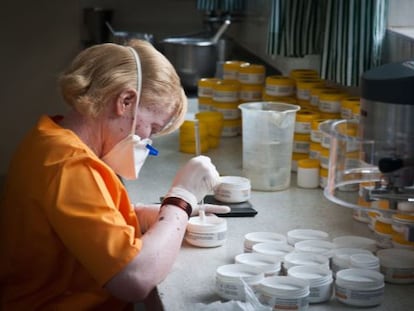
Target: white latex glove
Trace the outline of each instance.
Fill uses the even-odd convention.
[[[229,206],[221,205],[208,204],[204,204],[204,210],[206,214],[214,213],[215,214],[225,214],[230,212],[231,210]],[[197,204],[196,208],[193,208],[191,215],[191,216],[195,216],[199,215],[200,205],[201,204]]]
[[[219,174],[216,169],[216,168],[212,163],[210,158],[205,156],[197,156],[188,161],[177,173],[172,183],[172,186],[165,197],[178,197],[189,203],[192,207],[193,211],[198,210],[198,203],[204,198],[206,194],[212,193],[214,189],[219,183]]]

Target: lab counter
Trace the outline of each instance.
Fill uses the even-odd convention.
[[[296,174],[292,172],[291,185],[287,190],[271,192],[252,191],[250,202],[257,211],[257,215],[253,217],[227,217],[228,233],[227,240],[224,245],[213,248],[198,248],[190,245],[184,241],[179,255],[170,274],[157,288],[159,302],[163,310],[172,311],[195,310],[194,304],[199,303],[209,304],[221,299],[215,288],[215,274],[217,267],[226,264],[234,263],[234,257],[243,252],[243,240],[246,233],[257,231],[270,231],[285,234],[290,230],[299,228],[323,230],[329,233],[331,239],[343,235],[358,235],[373,238],[373,234],[365,224],[354,221],[351,209],[335,205],[324,197],[322,189],[301,189],[296,186]],[[140,177],[137,181],[125,183],[133,201],[149,203],[159,202],[159,198],[167,192],[178,168],[189,160],[193,155],[178,152],[178,131],[170,135],[154,139],[154,144],[159,150],[159,155],[155,157],[149,157],[141,172]],[[210,157],[221,175],[231,175],[242,176],[242,138],[238,137],[223,137],[218,148],[209,150],[205,155]],[[411,310],[414,304],[414,285],[396,285],[387,283],[385,289],[385,298],[383,304],[367,310],[387,310],[391,311],[406,310]],[[351,310],[356,308],[342,304],[333,298],[328,302],[309,306],[309,310]]]

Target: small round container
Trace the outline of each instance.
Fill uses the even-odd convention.
[[[230,61],[225,61],[222,66],[223,66],[223,79],[234,80],[238,80],[238,76],[239,70],[241,64],[247,64],[247,63],[243,61],[233,60],[228,60]]]
[[[302,77],[307,77],[318,78],[319,76],[319,74],[317,70],[308,68],[298,68],[290,71],[289,76],[294,79],[298,79]]]
[[[240,83],[245,84],[256,84],[263,85],[265,81],[265,70],[266,72],[265,66],[258,64],[250,64],[246,63],[240,65],[238,73],[238,79]]]
[[[392,224],[392,219],[381,216],[380,216],[376,218],[373,228],[375,237],[377,244],[377,246],[381,248],[391,248],[392,246],[392,235],[393,231]]]
[[[212,98],[213,94],[213,87],[216,82],[220,80],[217,78],[202,78],[198,80],[198,90],[197,88],[198,93],[198,97],[207,97]]]
[[[322,139],[322,133],[319,127],[322,122],[326,121],[326,119],[314,119],[316,120],[312,120],[311,127],[311,141],[320,144]]]
[[[351,266],[351,261],[350,257],[353,255],[359,254],[372,255],[372,252],[369,251],[364,249],[356,248],[338,248],[333,250],[333,254],[331,264],[331,268],[333,272],[334,276],[335,276],[337,272],[341,270],[350,268]]]
[[[229,300],[238,300],[245,301],[245,292],[244,285],[241,280],[247,283],[254,291],[258,287],[260,283],[264,278],[264,274],[259,268],[244,264],[229,264],[227,265],[219,266],[216,271],[216,288],[217,294],[224,299]]]
[[[320,160],[320,155],[323,148],[318,142],[313,142],[311,137],[311,141],[309,151],[309,158],[314,159]]]
[[[234,80],[218,80],[213,86],[213,95],[212,97],[214,102],[237,102],[239,99],[239,91],[240,85],[238,81]]]
[[[274,76],[270,76],[266,77],[265,82],[265,92],[267,95],[281,97],[285,97],[294,96],[295,94],[295,80],[289,77],[277,75],[272,75]]]
[[[260,101],[262,98],[263,86],[259,84],[241,84],[240,89],[239,98],[241,102],[251,102]]]
[[[401,237],[402,237],[404,242],[410,243],[414,243],[414,214],[405,214],[397,213],[393,215],[392,216],[392,228],[395,232],[399,233]]]
[[[269,242],[275,242],[287,244],[287,240],[285,236],[281,234],[273,232],[249,232],[251,233],[247,233],[244,237],[244,252],[252,252],[253,250],[253,246],[258,243]]]
[[[311,141],[310,138],[310,134],[299,134],[295,133],[294,136],[293,140],[293,144],[292,151],[296,153],[300,153],[309,154],[310,145]]]
[[[261,303],[271,307],[274,311],[285,310],[304,311],[308,309],[309,303],[309,297],[310,291],[308,282],[291,276],[274,276],[270,277],[264,278],[258,287],[257,295]]]
[[[305,159],[297,161],[297,183],[298,187],[305,188],[317,188],[319,185],[319,172],[320,164],[319,160],[315,159]]]
[[[283,260],[284,256],[293,251],[294,249],[293,247],[283,242],[261,242],[263,243],[258,243],[254,245],[253,245],[252,249],[253,253],[257,253],[269,256],[276,259]]]
[[[310,91],[313,87],[320,86],[325,86],[325,82],[319,78],[300,78],[296,80],[296,96],[299,100],[303,101],[307,101],[310,102]]]
[[[367,269],[370,270],[379,271],[380,269],[379,258],[376,256],[372,254],[355,254],[350,256],[350,267],[353,268]]]
[[[214,193],[214,198],[222,202],[229,203],[237,203],[244,202],[250,199],[251,191],[251,187],[250,180],[246,178],[237,176],[221,176],[219,185],[215,188]]]
[[[238,107],[240,103],[239,103],[238,99],[237,101],[229,102],[220,102],[213,100],[212,105],[215,111],[220,113],[223,115],[223,119],[226,120],[233,120],[241,118],[241,112]]]
[[[298,161],[300,160],[309,158],[309,155],[304,153],[298,153],[292,152],[292,156],[291,169],[292,172],[297,172],[298,166]]]
[[[296,251],[300,252],[307,253],[321,254],[330,258],[333,256],[333,253],[335,246],[333,243],[325,240],[305,240],[303,241],[297,242],[294,247]]]
[[[227,238],[227,221],[223,218],[218,217],[214,214],[204,215],[204,221],[199,217],[191,217],[188,223],[185,236],[185,240],[190,244],[194,246],[201,247],[215,247],[220,246],[224,244]]]
[[[341,92],[343,91],[337,90],[330,90],[332,91],[328,91],[322,92],[319,96],[319,101],[318,105],[319,111],[327,113],[341,113],[341,103],[343,99],[347,97],[346,93]]]
[[[198,97],[198,109],[200,112],[207,111],[213,111],[213,101],[211,97]]]
[[[336,298],[341,302],[348,305],[359,307],[370,307],[378,305],[383,301],[384,295],[384,277],[381,273],[372,270],[356,269],[345,269],[340,271],[336,274],[335,293]]]
[[[334,90],[335,88],[327,86],[315,86],[310,89],[310,105],[317,110],[319,110],[319,97],[321,93],[327,91]]]
[[[321,267],[325,269],[329,269],[330,264],[329,259],[329,257],[319,254],[309,253],[294,252],[287,254],[284,258],[283,263],[285,268],[288,269],[295,266],[317,266]]]
[[[320,230],[306,229],[295,229],[293,230],[288,231],[287,236],[287,240],[290,245],[294,246],[297,242],[305,240],[328,240],[330,235],[326,232]]]
[[[384,276],[386,282],[400,284],[410,284],[414,283],[414,251],[405,249],[392,248],[390,249],[379,250],[377,253],[380,263],[380,270]]]
[[[344,236],[338,237],[333,239],[333,242],[336,246],[336,248],[360,248],[365,249],[374,253],[375,253],[376,249],[377,249],[376,245],[376,241],[372,239],[359,236],[355,236],[349,235],[351,236]]]
[[[242,126],[241,117],[240,119],[228,120],[224,120],[223,122],[222,137],[232,137],[240,135],[242,130]]]
[[[290,276],[307,281],[309,284],[310,288],[309,303],[319,303],[327,301],[332,297],[333,289],[333,280],[332,273],[330,270],[316,266],[295,266],[287,270],[287,275]]]
[[[297,112],[295,122],[295,127],[294,131],[295,133],[304,134],[310,134],[311,132],[311,127],[312,121],[318,119],[319,115],[318,113],[312,111],[306,110],[302,110]]]
[[[352,119],[353,115],[352,110],[354,105],[359,105],[360,103],[360,97],[347,97],[341,100],[341,118],[344,119]]]
[[[235,256],[235,263],[250,265],[259,269],[263,272],[265,277],[271,276],[278,275],[281,269],[281,262],[277,258],[270,256],[258,253],[242,253]]]

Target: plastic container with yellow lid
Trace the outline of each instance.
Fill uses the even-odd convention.
[[[347,97],[343,99],[342,98],[340,111],[341,115],[341,118],[344,119],[352,119],[353,117],[353,108],[355,105],[359,106],[360,104],[360,97]]]
[[[239,100],[239,96],[240,84],[238,81],[234,80],[218,80],[213,86],[213,101],[218,102],[235,102]]]
[[[265,92],[267,95],[280,97],[284,97],[295,96],[295,80],[291,78],[286,76],[277,75],[274,75],[266,77],[265,82]]]
[[[319,118],[319,114],[315,112],[308,110],[303,109],[303,110],[298,111],[296,114],[295,124],[295,128],[294,132],[296,133],[303,134],[310,134],[312,121],[317,119]]]
[[[241,112],[239,108],[238,110],[238,107],[240,103],[239,101],[231,102],[225,102],[213,101],[213,106],[215,111],[222,113],[224,120],[232,120],[241,118]]]
[[[318,86],[325,86],[325,81],[322,80],[318,78],[307,78],[305,79],[298,79],[296,82],[296,96],[299,100],[304,101],[306,101],[310,103],[310,90],[315,87]]]
[[[250,102],[259,101],[262,99],[263,87],[261,84],[242,84],[240,85],[240,89],[239,96],[240,102]]]
[[[309,154],[310,142],[310,134],[304,134],[294,133],[292,151],[296,153],[300,153]]]
[[[197,91],[198,97],[212,97],[213,95],[213,87],[216,82],[220,80],[217,78],[202,78],[198,80],[198,87]]]
[[[185,120],[180,127],[179,132],[179,151],[186,153],[191,153],[196,154],[197,152],[196,137],[197,133],[196,124],[194,123],[198,122],[198,131],[200,147],[200,152],[207,152],[209,148],[208,136],[208,132],[207,123],[201,122],[194,120]]]
[[[201,111],[209,111],[213,110],[213,106],[212,105],[213,101],[211,97],[198,97],[198,110]]]
[[[297,183],[298,187],[305,188],[317,188],[319,185],[319,169],[320,165],[319,160],[315,159],[302,159],[297,162]]]
[[[297,172],[298,164],[297,166],[298,161],[302,159],[306,159],[309,158],[309,155],[305,153],[298,153],[292,152],[292,156],[291,169],[292,172]]]
[[[266,70],[264,65],[256,64],[245,63],[240,65],[238,75],[238,79],[240,83],[245,84],[256,84],[263,85],[265,81],[265,75]]]
[[[389,248],[393,247],[392,240],[392,235],[393,231],[392,224],[392,219],[380,216],[376,220],[374,226],[374,234],[376,242],[378,247],[383,248]]]
[[[319,86],[315,86],[310,89],[310,105],[316,109],[320,109],[318,108],[319,102],[319,96],[322,92],[326,91],[335,90],[333,87],[324,85],[320,86],[318,85]]]
[[[341,103],[344,98],[347,97],[347,94],[339,90],[334,90],[330,91],[326,91],[322,92],[319,96],[319,103],[318,105],[319,111],[326,113],[341,113]]]
[[[302,78],[310,78],[308,77],[315,78],[319,78],[319,74],[317,70],[305,68],[302,69],[300,68],[296,69],[294,69],[290,71],[289,76],[294,79]]]
[[[414,214],[403,214],[397,213],[392,216],[392,227],[394,231],[398,233],[403,237],[405,241],[414,243]]]
[[[238,136],[241,134],[242,128],[242,122],[241,117],[240,119],[224,120],[223,123],[222,137],[231,137]]]
[[[319,160],[320,159],[320,155],[323,147],[319,144],[321,143],[311,141],[309,149],[309,158],[311,159],[315,159]]]
[[[319,127],[322,122],[326,121],[326,119],[319,118],[317,119],[312,120],[311,125],[311,133],[310,131],[311,137],[311,141],[314,142],[320,143],[322,139],[322,133]]]
[[[238,79],[239,68],[241,64],[248,64],[248,63],[244,61],[234,60],[228,60],[230,61],[225,61],[222,66],[223,66],[223,79],[235,80],[239,80]]]

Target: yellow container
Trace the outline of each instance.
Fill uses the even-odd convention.
[[[250,102],[259,101],[262,99],[263,87],[262,85],[256,84],[241,84],[240,87],[240,92],[239,94],[240,102]]]
[[[196,119],[200,120],[200,122],[204,123],[207,125],[208,135],[211,136],[216,137],[220,137],[222,132],[223,126],[224,117],[222,113],[217,111],[205,111],[203,112],[199,112],[195,114]]]
[[[309,154],[310,144],[310,134],[301,134],[295,133],[294,136],[293,140],[293,144],[292,151],[296,153],[300,153]]]
[[[241,112],[239,108],[238,107],[240,103],[238,101],[234,102],[221,102],[213,101],[213,106],[215,111],[222,113],[224,120],[232,120],[241,118]]]
[[[307,159],[308,158],[308,154],[302,153],[297,153],[293,152],[292,154],[291,171],[293,172],[297,172],[298,165],[298,161],[303,159]]]
[[[213,110],[213,101],[211,97],[198,97],[198,110],[201,111],[209,111]]]
[[[355,105],[359,106],[360,104],[360,97],[347,97],[343,99],[342,98],[341,105],[341,112],[340,110],[342,120],[343,119],[352,119],[353,117],[353,108]]]
[[[308,77],[315,78],[319,78],[319,74],[316,70],[312,69],[293,69],[289,74],[290,77],[294,79],[303,78],[310,78]]]
[[[289,77],[277,75],[272,75],[274,76],[270,76],[266,77],[265,82],[265,91],[266,95],[274,96],[279,97],[288,97],[295,96],[295,84],[296,86],[295,80]]]
[[[216,82],[220,80],[217,78],[202,78],[198,80],[198,97],[212,97],[213,95],[213,87]]]
[[[197,150],[196,149],[196,122],[198,122],[198,130],[200,146],[200,151],[204,152],[208,151],[209,144],[208,143],[208,128],[207,124],[199,121],[193,120],[185,120],[181,126],[179,132],[179,141],[180,145],[179,150],[186,153],[192,153],[196,154]]]
[[[328,86],[322,85],[324,86],[315,86],[310,89],[310,105],[314,108],[318,110],[319,110],[319,97],[321,93],[326,91],[335,90],[335,88]]]
[[[319,96],[319,102],[318,106],[320,111],[324,113],[331,113],[340,114],[341,112],[341,103],[343,99],[347,97],[347,94],[339,90],[331,90],[333,91],[328,91],[322,92]]]
[[[296,80],[296,96],[300,103],[302,102],[306,102],[310,104],[310,90],[315,87],[318,86],[325,86],[325,81],[322,80],[318,78],[308,78],[306,79],[300,79]]]
[[[281,97],[269,95],[265,93],[262,94],[262,99],[265,101],[272,101],[286,103],[293,104],[297,104],[297,99],[294,97]]]
[[[320,159],[320,155],[323,147],[321,146],[319,142],[315,142],[311,141],[309,149],[309,158],[314,159]]]
[[[255,64],[245,63],[240,65],[238,75],[238,79],[240,83],[245,84],[256,84],[263,85],[265,80],[265,66],[259,64]]]
[[[325,119],[320,118],[312,120],[311,125],[311,140],[312,142],[321,143],[322,139],[322,133],[319,128],[319,125],[323,122],[327,120]]]
[[[317,119],[319,118],[319,114],[315,112],[308,110],[301,110],[296,113],[295,126],[295,128],[294,132],[296,133],[303,134],[310,134],[311,130],[311,125],[312,121]]]
[[[235,80],[239,80],[238,79],[239,68],[241,64],[248,64],[247,62],[236,60],[230,60],[223,63],[223,79]]]
[[[240,84],[238,81],[234,80],[218,80],[213,86],[213,101],[218,102],[235,102],[239,100],[239,96]]]
[[[237,136],[241,134],[242,122],[241,117],[240,119],[228,120],[225,119],[223,122],[223,126],[222,137],[230,137]]]
[[[340,113],[333,113],[319,112],[320,116],[321,119],[330,120],[328,119],[335,120],[341,119],[341,117]]]

